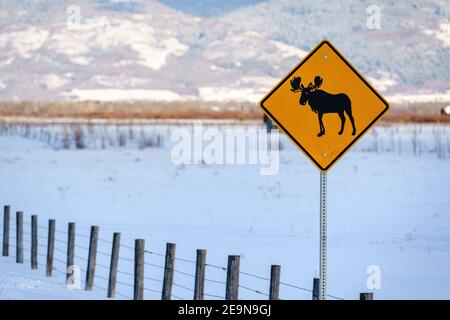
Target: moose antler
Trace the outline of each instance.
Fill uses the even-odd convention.
[[[314,79],[314,89],[318,89],[322,84],[323,83],[323,79],[319,76],[316,76]]]
[[[303,86],[301,83],[301,77],[295,77],[290,81],[291,85],[291,91],[294,92],[301,92],[304,87]]]

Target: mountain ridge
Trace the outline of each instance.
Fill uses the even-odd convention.
[[[67,23],[74,13],[71,0],[22,0],[10,3],[0,11],[0,100],[152,100],[257,101],[316,44],[324,37],[333,41],[337,46],[377,89],[389,95],[408,95],[419,94],[440,97],[449,93],[450,73],[448,61],[450,42],[449,4],[436,5],[434,1],[428,1],[425,7],[432,12],[420,22],[410,21],[418,15],[407,16],[409,11],[396,22],[388,21],[384,30],[364,30],[365,5],[355,1],[353,9],[346,7],[343,1],[336,2],[334,9],[318,9],[317,3],[298,4],[291,0],[271,0],[245,6],[218,16],[204,18],[182,12],[157,1],[119,0],[79,0],[77,4],[80,14],[80,24],[70,28]],[[344,23],[326,22],[334,11],[348,17],[359,16],[358,20]],[[392,5],[394,13],[405,9],[405,0]],[[405,52],[396,52],[392,45],[397,41],[398,50],[406,46]],[[386,48],[393,53],[382,56],[379,51]],[[420,38],[424,43],[416,44],[417,50],[411,43]]]

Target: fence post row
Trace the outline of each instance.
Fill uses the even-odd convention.
[[[92,226],[91,228],[90,239],[89,251],[87,271],[86,274],[86,279],[85,290],[92,290],[94,285],[95,272],[96,264],[96,257],[97,253],[98,241],[99,227],[97,226]]]
[[[197,251],[196,266],[195,276],[194,293],[194,300],[204,300],[204,290],[206,262],[206,255],[207,251],[206,250],[198,249]]]
[[[68,226],[68,234],[67,251],[66,280],[67,284],[71,285],[74,284],[74,279],[72,279],[72,275],[74,274],[74,266],[75,244],[75,233],[76,227],[75,223],[69,223]]]
[[[144,258],[145,244],[145,240],[141,239],[137,239],[135,242],[135,248],[134,271],[134,300],[144,300]]]
[[[2,255],[5,256],[9,256],[9,247],[10,219],[10,206],[6,205],[4,207],[3,235],[3,242]]]
[[[269,299],[272,300],[279,300],[280,280],[281,265],[272,265],[271,268],[270,286],[270,290]]]
[[[51,277],[53,273],[53,262],[54,254],[55,238],[56,222],[53,218],[48,221],[48,232],[47,253],[46,274],[47,277]]]
[[[37,258],[38,254],[38,220],[37,215],[32,215],[31,218],[31,269],[38,269],[38,262]]]
[[[313,281],[313,287],[312,296],[312,300],[319,300],[319,286],[320,282],[319,278],[314,278]]]
[[[239,283],[240,261],[240,256],[233,256],[233,255],[228,257],[227,273],[226,288],[226,297],[225,295],[226,300],[238,300]]]
[[[109,298],[113,298],[115,297],[116,289],[116,283],[119,257],[120,243],[121,234],[117,232],[113,234],[113,239],[111,256],[110,269],[109,279],[108,286],[108,290],[107,297]]]
[[[145,240],[136,238],[135,243],[134,270],[134,300],[144,300],[144,288]],[[161,300],[171,300],[175,267],[176,244],[167,243],[166,249],[163,284]],[[238,300],[240,267],[240,256],[230,254],[228,258],[225,300]],[[86,276],[85,290],[92,290],[94,286],[96,263],[99,235],[99,226],[91,226],[89,252]],[[113,236],[107,294],[107,298],[115,298],[116,290],[121,234],[116,232]],[[207,250],[197,249],[194,291],[193,300],[204,300],[206,261]],[[72,284],[74,271],[75,243],[76,227],[75,223],[68,223],[67,261],[66,280],[67,284]],[[46,276],[51,277],[53,273],[56,223],[55,219],[49,219],[48,224],[48,233],[46,271]],[[16,211],[16,263],[24,263],[23,211]],[[38,215],[31,215],[31,269],[38,269]],[[279,300],[281,265],[271,265],[269,300]],[[4,209],[3,232],[3,247],[2,252],[3,256],[9,256],[10,216],[10,206],[5,205]],[[312,300],[319,300],[319,278],[313,278]],[[360,293],[360,300],[373,300],[373,293]]]
[[[175,253],[176,249],[176,245],[172,243],[167,243],[166,248],[165,263],[164,274],[162,294],[162,300],[171,300],[171,296],[173,283],[174,273]]]
[[[24,261],[23,246],[23,212],[19,211],[17,212],[16,213],[16,262],[19,263],[23,263]]]

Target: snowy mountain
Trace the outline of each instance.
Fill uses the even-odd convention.
[[[178,100],[184,99],[258,101],[271,86],[323,38],[329,38],[370,79],[377,88],[389,94],[443,94],[450,89],[450,69],[448,61],[450,46],[450,3],[442,1],[430,1],[413,4],[409,1],[386,2],[381,8],[381,30],[369,30],[366,25],[368,3],[361,1],[337,1],[332,7],[316,2],[299,3],[294,0],[252,0],[227,2],[191,0],[186,1],[92,0],[71,1],[67,0],[9,0],[1,2],[0,17],[0,100],[49,99],[117,100],[127,99]]]
[[[324,38],[332,40],[361,72],[389,86],[394,86],[395,91],[409,89],[413,91],[424,89],[443,91],[450,89],[450,2],[437,0],[433,1],[384,1],[380,3],[380,29],[368,29],[366,20],[372,12],[369,7],[373,2],[363,1],[333,1],[333,5],[325,5],[320,1],[271,0],[251,7],[238,10],[227,15],[223,20],[231,22],[239,21],[237,29],[252,29],[266,36],[296,47],[308,50]]]

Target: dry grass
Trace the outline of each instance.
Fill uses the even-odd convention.
[[[200,102],[151,103],[147,102],[123,103],[108,103],[91,101],[85,102],[35,102],[25,101],[23,102],[6,102],[0,103],[0,117],[60,118],[91,119],[121,120],[128,119],[208,119],[255,120],[262,119],[262,111],[253,104],[247,103],[240,104],[224,103],[211,105]],[[450,116],[442,116],[436,111],[441,109],[439,104],[429,106],[424,106],[421,110],[416,104],[410,108],[403,106],[393,106],[391,111],[383,117],[383,122],[398,122],[445,123],[450,122]],[[430,110],[430,112],[423,112],[423,110]]]
[[[450,123],[450,115],[445,116],[433,114],[417,114],[405,112],[400,113],[389,113],[384,116],[382,120],[383,122],[396,123],[405,123],[409,122],[424,123]]]
[[[262,113],[248,104],[233,105],[228,103],[218,104],[213,106],[195,102],[157,103],[146,103],[142,102],[130,103],[76,102],[60,102],[36,103],[24,101],[26,102],[14,102],[0,103],[0,116],[19,117],[60,118],[107,119],[240,119],[244,120],[251,119],[258,119],[262,117]]]

